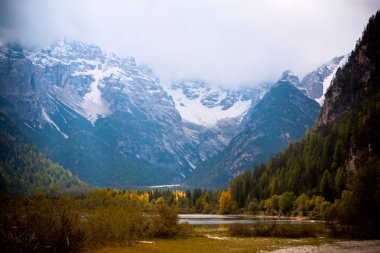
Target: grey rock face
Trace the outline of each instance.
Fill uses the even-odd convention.
[[[207,84],[201,82],[173,85],[173,89],[180,89],[188,99],[198,99],[203,108],[216,109],[227,114],[217,119],[215,126],[193,124],[181,115],[173,98],[159,83],[159,78],[147,67],[137,65],[134,58],[123,58],[103,52],[98,46],[74,41],[61,40],[47,49],[39,51],[29,51],[16,44],[0,48],[0,80],[1,110],[11,116],[26,135],[32,139],[49,157],[70,169],[82,179],[91,184],[101,186],[117,186],[122,187],[138,185],[178,183],[194,171],[200,163],[224,149],[233,137],[241,130],[242,120],[247,109],[234,106],[238,103],[243,103],[248,108],[259,100],[265,90],[256,93],[252,90],[244,89],[234,91],[209,88]]]
[[[313,118],[314,105],[309,105],[302,96],[293,92],[283,91],[287,99],[280,95],[274,100],[273,90],[266,103],[259,103],[266,95],[271,85],[261,85],[251,88],[232,89],[214,88],[200,80],[187,80],[176,82],[169,88],[163,88],[154,72],[146,66],[139,66],[133,58],[123,58],[104,52],[95,45],[72,41],[62,40],[51,47],[37,52],[25,50],[18,44],[0,48],[0,109],[14,120],[24,133],[36,143],[40,149],[53,159],[72,171],[85,181],[93,185],[119,187],[179,183],[198,171],[200,165],[223,153],[230,170],[221,169],[224,180],[252,162],[260,161],[298,135],[279,127],[288,122],[296,130],[300,124],[302,132],[308,125],[305,114]],[[281,114],[277,110],[286,110],[288,104],[283,108],[273,107],[272,104],[290,100],[299,114],[294,115],[288,111]],[[287,70],[280,81],[300,87],[299,78]],[[275,118],[279,114],[277,122],[269,121]]]
[[[279,81],[286,82],[287,82],[297,87],[301,84],[300,83],[298,76],[294,74],[291,70],[287,70],[285,71],[284,71]]]
[[[336,70],[341,64],[345,62],[345,56],[341,56],[334,58],[329,62],[320,66],[314,71],[305,76],[302,80],[298,87],[304,90],[306,94],[309,98],[316,99],[320,99],[324,94],[329,86],[332,79],[332,75],[334,74]]]
[[[256,105],[251,111],[245,125],[244,129],[237,134],[223,151],[200,166],[199,170],[192,174],[188,182],[192,186],[207,185],[217,188],[222,187],[226,187],[229,179],[247,169],[252,168],[255,163],[259,164],[280,151],[292,140],[296,140],[302,136],[308,127],[313,125],[318,115],[320,108],[316,102],[310,99],[300,92],[293,84],[282,80],[282,78]]]
[[[216,88],[201,80],[184,80],[173,83],[167,90],[174,100],[175,106],[181,115],[185,128],[185,132],[191,139],[196,141],[202,161],[215,155],[223,150],[231,140],[235,136],[244,128],[245,120],[250,109],[262,98],[269,88],[269,85],[261,85],[251,88],[230,89],[221,87]]]
[[[173,100],[162,88],[157,77],[146,67],[136,65],[134,58],[120,58],[113,54],[107,54],[94,45],[70,41],[60,41],[50,48],[37,52],[24,50],[20,47],[2,47],[0,53],[0,86],[1,96],[11,105],[0,108],[12,116],[24,131],[51,157],[72,170],[86,181],[95,185],[115,185],[116,174],[111,179],[101,175],[113,173],[110,164],[103,164],[98,159],[112,159],[121,175],[118,184],[133,185],[148,183],[164,183],[177,182],[193,170],[192,166],[202,160],[197,152],[195,141],[185,135],[180,115],[175,108]],[[145,178],[144,171],[148,167],[156,169],[151,178]],[[141,170],[141,175],[131,175],[131,171]],[[155,173],[165,176],[154,178]]]

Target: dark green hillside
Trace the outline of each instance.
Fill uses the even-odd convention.
[[[254,163],[261,163],[270,157],[270,156],[282,151],[290,141],[299,139],[305,133],[306,129],[314,124],[320,110],[319,106],[314,100],[310,99],[290,83],[283,81],[279,81],[252,110],[243,131],[242,131],[232,140],[224,151],[206,162],[191,175],[191,184],[200,186],[215,187],[226,187],[230,178],[248,168]]]
[[[0,136],[0,187],[1,191],[14,194],[31,194],[37,189],[45,192],[54,191],[58,193],[76,193],[88,189],[88,186],[80,180],[69,171],[57,164],[52,162],[40,153],[35,148],[9,118],[0,111],[0,127],[1,131]]]
[[[260,200],[288,191],[294,192],[297,196],[302,193],[322,195],[325,199],[335,204],[331,207],[330,216],[365,236],[379,236],[380,219],[378,215],[380,211],[380,11],[375,16],[371,18],[361,40],[357,44],[346,65],[338,71],[331,88],[327,92],[318,125],[308,132],[301,141],[292,143],[280,154],[259,166],[252,172],[242,174],[231,181],[230,186],[239,205],[244,205],[248,198],[253,196]]]

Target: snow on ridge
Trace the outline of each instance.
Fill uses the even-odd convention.
[[[194,99],[190,99],[179,89],[173,89],[169,88],[167,91],[169,95],[171,95],[175,103],[175,107],[181,115],[182,119],[195,124],[210,127],[215,127],[219,121],[225,119],[230,118],[234,118],[242,116],[247,112],[251,104],[251,100],[244,101],[238,100],[240,101],[235,102],[233,106],[227,110],[223,110],[223,105],[218,105],[212,108],[203,105],[201,101],[203,96],[199,96]]]
[[[179,187],[182,185],[180,184],[168,184],[166,185],[159,185],[147,186],[147,188],[154,188],[152,189],[157,188],[174,188]]]
[[[100,81],[103,77],[103,69],[98,67],[93,70],[89,70],[85,73],[90,74],[94,77],[94,81],[90,85],[90,92],[86,93],[84,97],[81,105],[87,117],[91,122],[94,125],[98,117],[107,115],[110,113],[108,107],[102,97],[102,93],[99,89]]]
[[[89,75],[93,77],[94,81],[89,86],[90,90],[84,95],[83,99],[80,104],[80,106],[83,111],[85,117],[90,121],[92,125],[94,125],[99,116],[105,116],[110,114],[110,111],[106,102],[102,97],[102,93],[98,86],[102,87],[101,80],[105,77],[110,77],[113,73],[118,74],[121,72],[120,68],[115,67],[111,67],[104,71],[104,64],[98,62],[93,69],[88,69],[84,72],[76,71],[74,72],[73,76],[85,75]]]
[[[348,54],[344,56],[344,58],[336,65],[330,65],[330,67],[335,67],[335,68],[332,73],[323,80],[323,95],[319,98],[315,99],[315,101],[319,103],[321,107],[322,106],[323,106],[325,98],[325,94],[330,86],[332,81],[335,76],[338,69],[339,68],[343,67],[347,62],[350,54]]]
[[[68,138],[68,135],[62,132],[60,128],[58,126],[49,116],[46,112],[44,107],[42,107],[42,115],[45,121],[49,123],[50,125],[54,126],[59,133],[66,139]]]
[[[182,177],[185,178],[187,177],[181,172],[179,172]]]

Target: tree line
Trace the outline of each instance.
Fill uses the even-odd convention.
[[[320,124],[309,130],[301,140],[288,145],[284,151],[260,165],[254,167],[253,172],[246,171],[230,181],[229,190],[232,199],[238,208],[247,207],[253,203],[262,203],[278,212],[286,213],[286,208],[280,208],[277,203],[285,193],[292,199],[304,198],[303,200],[320,198],[324,211],[324,218],[338,222],[347,231],[358,236],[379,237],[380,211],[380,84],[380,10],[369,21],[361,40],[359,40],[346,65],[337,71],[333,84],[327,92],[326,97],[333,97],[333,89],[341,95],[335,97],[334,102],[328,110],[335,116],[326,124]]]
[[[159,203],[152,205],[147,204],[147,199],[142,195],[128,193],[115,190],[105,190],[97,189],[80,196],[72,196],[66,195],[50,196],[38,190],[34,195],[22,196],[0,194],[0,244],[5,252],[76,252],[84,247],[89,248],[111,245],[132,245],[141,240],[152,238],[162,238],[185,237],[191,234],[191,227],[187,224],[180,224],[176,211],[163,203]]]

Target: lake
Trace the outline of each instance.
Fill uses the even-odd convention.
[[[281,218],[270,216],[263,216],[241,215],[220,215],[198,214],[179,214],[179,222],[184,223],[188,222],[191,225],[211,225],[209,226],[218,225],[241,224],[271,223],[286,224],[313,224],[317,222],[314,220],[303,220],[292,218]]]

